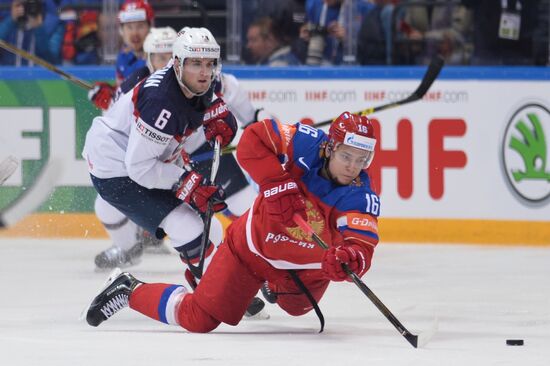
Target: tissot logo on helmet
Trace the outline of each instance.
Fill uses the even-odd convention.
[[[550,198],[550,165],[548,159],[548,153],[550,149],[550,110],[538,104],[530,104],[522,107],[514,114],[508,123],[502,144],[502,164],[505,175],[510,185],[520,198],[531,202],[540,202]]]

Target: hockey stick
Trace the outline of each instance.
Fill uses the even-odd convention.
[[[207,209],[204,215],[204,227],[201,242],[200,258],[197,266],[192,265],[189,261],[188,265],[189,269],[194,276],[199,279],[202,277],[205,258],[206,248],[209,241],[209,236],[212,218],[214,212],[211,198],[208,202]],[[210,184],[213,184],[217,175],[221,154],[221,145],[222,137],[218,135],[215,140],[210,178]]]
[[[422,99],[438,76],[444,64],[444,59],[440,56],[435,56],[431,61],[424,75],[420,84],[417,88],[411,95],[404,99],[375,107],[372,107],[355,113],[355,114],[368,115],[381,111],[416,101]],[[324,121],[313,124],[313,127],[318,128],[332,123],[333,119]]]
[[[373,303],[392,324],[407,341],[415,348],[422,347],[431,339],[437,328],[437,319],[429,332],[415,335],[408,331],[392,313],[382,302],[367,286],[346,264],[342,263],[342,267],[348,276],[352,279],[355,284]],[[316,234],[308,223],[298,214],[294,214],[293,219],[306,233],[310,234],[317,245],[326,250],[330,247]]]
[[[6,208],[0,211],[0,228],[6,228],[11,226],[18,222],[23,217],[32,212],[46,200],[55,187],[57,182],[61,175],[62,171],[62,165],[61,161],[56,159],[48,161],[37,178],[33,185],[29,188]]]
[[[1,185],[14,173],[17,168],[19,164],[17,159],[14,156],[10,155],[8,157],[3,160],[0,164],[0,185]]]
[[[354,113],[356,114],[367,115],[416,101],[422,99],[438,76],[444,64],[444,59],[440,56],[435,56],[431,61],[426,71],[420,84],[417,88],[411,95],[404,99],[399,101],[393,102],[375,107],[368,108],[364,110]],[[318,128],[332,123],[333,119],[330,119],[313,124],[313,127]],[[236,150],[236,146],[228,146],[223,149],[222,154],[227,154]]]
[[[63,78],[74,83],[79,86],[83,88],[88,90],[93,88],[93,85],[66,72],[62,70],[50,63],[41,58],[34,55],[24,50],[14,46],[9,43],[5,42],[4,40],[0,40],[0,47],[8,51],[20,56],[41,66],[59,75]]]

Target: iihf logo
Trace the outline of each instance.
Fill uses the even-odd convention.
[[[511,118],[506,129],[502,146],[502,162],[506,177],[513,190],[524,200],[535,203],[539,203],[550,197],[550,164],[548,154],[550,150],[550,111],[539,104],[530,104],[522,107]]]

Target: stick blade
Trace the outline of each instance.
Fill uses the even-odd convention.
[[[441,56],[437,55],[432,58],[432,59],[424,76],[421,83],[413,94],[416,99],[420,99],[424,97],[424,96],[440,73],[444,64],[444,60]]]
[[[439,319],[436,317],[429,328],[425,330],[416,336],[416,344],[415,348],[422,348],[432,339],[434,335],[437,331],[439,326]]]
[[[11,155],[7,156],[1,163],[0,161],[0,185],[2,185],[16,170],[19,165],[18,159],[15,157]]]
[[[52,159],[47,162],[33,185],[29,188],[6,208],[0,212],[0,228],[5,227],[9,227],[15,224],[25,216],[37,209],[48,197],[55,187],[62,172],[62,162],[58,159]]]

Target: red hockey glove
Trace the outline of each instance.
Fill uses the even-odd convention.
[[[203,122],[206,139],[212,143],[215,141],[216,136],[220,135],[222,138],[222,147],[228,146],[235,136],[238,126],[235,118],[232,113],[228,110],[227,106],[223,100],[219,99],[212,104],[205,113]]]
[[[235,136],[236,132],[236,128],[234,130],[226,121],[221,119],[219,119],[210,122],[204,126],[205,130],[205,136],[208,141],[213,142],[215,139],[219,134],[222,138],[221,146],[224,147],[230,144]],[[232,117],[234,121],[234,117],[230,116]],[[236,124],[235,122],[235,128]]]
[[[107,110],[109,107],[113,98],[115,92],[115,88],[109,84],[104,82],[95,82],[93,89],[89,90],[88,95],[88,99],[93,102],[95,106],[103,110]]]
[[[322,261],[322,270],[326,278],[327,278],[333,281],[342,281],[348,279],[348,275],[344,271],[341,264],[346,264],[350,269],[360,277],[364,275],[368,269],[367,260],[366,255],[362,248],[356,245],[342,245],[335,247],[331,247],[324,253]]]
[[[293,227],[297,226],[293,219],[294,213],[297,213],[307,221],[305,199],[300,190],[296,182],[287,175],[284,175],[280,180],[267,182],[261,185],[260,190],[264,197],[264,202],[268,216],[272,221],[279,222],[285,226],[289,227]]]
[[[222,188],[216,185],[208,184],[201,174],[193,171],[189,172],[185,172],[174,186],[173,189],[177,198],[188,204],[200,213],[204,213],[207,211],[208,201],[212,200],[214,212],[218,212],[227,208],[227,204],[224,202],[225,198],[225,193]]]

